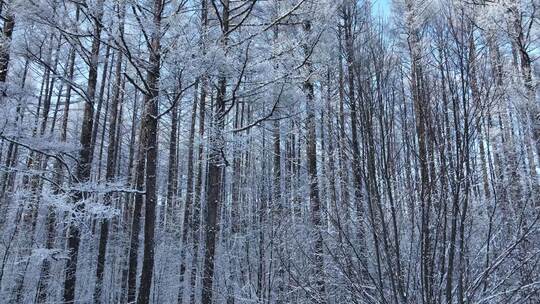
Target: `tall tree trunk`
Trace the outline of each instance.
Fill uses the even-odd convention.
[[[113,95],[110,107],[108,143],[107,149],[106,178],[106,182],[113,183],[116,176],[116,156],[118,144],[117,131],[117,124],[119,120],[119,108],[123,102],[121,98],[122,81],[122,68],[123,54],[120,50],[115,66],[115,78],[113,91]],[[98,253],[96,271],[96,280],[93,297],[96,304],[102,302],[102,291],[106,256],[109,234],[109,219],[103,219],[100,223],[100,236],[98,248]],[[125,4],[123,1],[118,8],[118,16],[120,20],[119,33],[122,37],[124,30]],[[106,194],[104,200],[105,204],[110,206],[111,194]]]
[[[133,202],[133,207],[126,210],[126,213],[132,212],[131,217],[131,229],[128,266],[127,281],[127,302],[130,303],[135,302],[137,289],[136,285],[137,281],[138,258],[139,246],[139,237],[141,226],[141,217],[144,194],[143,196],[145,182],[146,154],[145,148],[147,144],[147,129],[144,125],[144,121],[142,121],[140,127],[138,147],[139,146],[137,155],[135,175],[135,189],[139,192],[135,194]],[[142,116],[145,117],[146,113],[144,107]]]
[[[225,164],[222,154],[224,147],[224,141],[223,136],[225,105],[226,83],[226,77],[222,74],[220,77],[214,113],[214,124],[210,139],[212,146],[209,153],[208,160],[208,180],[206,188],[206,203],[207,203],[205,215],[205,249],[203,271],[202,304],[211,304],[213,296],[213,287],[215,248],[218,227],[217,218],[222,198],[223,183],[222,182]],[[228,7],[228,0],[225,0],[225,7]],[[225,12],[229,8],[224,8]]]
[[[139,304],[148,304],[150,300],[150,293],[152,281],[154,265],[154,244],[157,192],[156,182],[157,182],[158,117],[158,107],[160,68],[161,48],[161,16],[164,4],[162,0],[155,0],[153,10],[153,28],[149,61],[150,63],[150,68],[147,72],[147,77],[146,81],[149,91],[145,97],[145,106],[144,127],[146,128],[147,140],[144,146],[146,153],[146,168],[145,211],[144,248],[142,266],[142,271],[137,302]]]
[[[45,303],[47,299],[49,273],[51,268],[51,262],[49,256],[43,260],[43,262],[41,266],[37,289],[37,303]],[[53,249],[56,236],[56,209],[48,206],[45,221],[46,225],[45,248],[51,250]],[[63,171],[62,164],[57,160],[54,165],[55,167],[54,179],[57,186],[53,188],[54,194],[60,194],[62,190],[57,187],[63,183]],[[54,133],[54,126],[58,109],[58,105],[62,92],[63,84],[62,82],[58,93],[56,109],[54,115],[51,128],[51,133]],[[59,39],[59,43],[56,52],[58,61],[60,54],[59,52],[61,44],[61,39]],[[47,125],[44,120],[42,127],[42,133]],[[47,160],[46,159],[42,167],[45,169],[47,165]],[[52,95],[52,87],[49,94]],[[55,69],[57,64],[55,63]],[[69,65],[69,58],[68,63]]]
[[[180,223],[178,221],[179,217],[175,216],[179,211],[179,207],[177,194],[178,190],[178,159],[177,155],[178,145],[178,123],[179,117],[178,104],[173,106],[171,113],[171,129],[169,141],[169,156],[167,190],[167,197],[165,214],[163,215],[166,231],[170,232],[174,231],[173,226]]]
[[[214,112],[213,113],[213,126],[210,136],[210,144],[208,162],[208,177],[206,189],[205,235],[205,251],[202,278],[203,276],[202,291],[202,304],[211,304],[213,297],[213,290],[215,249],[218,225],[217,221],[218,217],[218,211],[221,205],[223,188],[223,179],[225,164],[224,159],[222,154],[225,148],[225,144],[223,136],[227,79],[224,71],[220,71]],[[224,0],[222,3],[222,27],[221,48],[226,49],[229,29],[229,0]]]
[[[80,183],[89,182],[90,177],[93,152],[91,143],[93,123],[93,114],[94,100],[96,92],[99,59],[100,41],[102,26],[101,20],[103,15],[103,4],[104,0],[98,0],[93,32],[93,40],[91,49],[87,91],[87,99],[84,105],[83,121],[80,139],[80,143],[82,147],[79,153],[79,162],[77,166],[76,175]],[[68,258],[65,270],[64,291],[63,298],[64,302],[71,303],[75,301],[77,262],[80,240],[80,230],[77,222],[70,222],[68,230],[68,239],[67,243],[68,249]],[[83,210],[82,201],[89,195],[78,190],[73,196],[75,204],[73,212],[79,213]]]
[[[321,214],[321,202],[319,192],[319,188],[317,166],[317,144],[315,114],[315,103],[314,88],[311,76],[313,69],[309,52],[308,54],[309,47],[306,43],[304,47],[307,73],[307,77],[303,84],[303,88],[306,99],[306,107],[307,111],[306,124],[307,128],[306,147],[307,166],[309,187],[309,193],[311,209],[311,221],[313,226],[315,238],[314,250],[315,272],[315,288],[316,294],[312,295],[315,303],[327,303],[325,292],[325,278],[322,231],[324,231]],[[304,20],[303,24],[303,28],[308,37],[312,31],[311,20]]]
[[[344,28],[345,48],[347,68],[348,94],[350,107],[352,159],[352,164],[354,192],[354,202],[357,212],[358,227],[357,228],[360,247],[365,249],[366,243],[366,228],[364,224],[365,220],[365,210],[363,198],[362,181],[362,160],[360,154],[358,128],[358,105],[356,93],[356,86],[354,69],[357,64],[354,49],[354,35],[353,20],[355,12],[352,4],[349,2],[344,11]],[[368,276],[367,270],[367,257],[365,252],[360,252],[360,261],[362,272],[360,280],[366,280]]]
[[[345,89],[343,65],[342,60],[343,62],[342,31],[342,26],[338,26],[338,36],[340,53],[338,67],[338,79],[339,85],[338,89],[339,99],[339,115],[338,119],[339,127],[338,145],[339,153],[339,181],[341,197],[340,198],[341,204],[339,210],[344,210],[344,216],[343,223],[340,227],[336,227],[339,229],[338,240],[343,241],[343,234],[348,231],[349,213],[349,180],[347,156],[346,145],[347,147],[347,140],[345,122],[345,109],[344,105],[345,101]],[[340,213],[336,213],[337,220],[340,220]]]
[[[204,150],[201,142],[204,136],[205,129],[206,107],[206,101],[208,86],[208,76],[204,73],[201,77],[201,85],[199,113],[199,127],[198,125],[199,141],[197,155],[197,160],[198,164],[197,175],[193,191],[193,197],[192,218],[190,226],[191,231],[192,249],[193,256],[191,270],[189,274],[190,288],[189,303],[194,304],[198,295],[196,290],[197,278],[197,273],[199,262],[200,226],[200,214],[202,202],[201,198],[202,192],[203,173],[204,164],[203,160]],[[206,48],[208,24],[208,0],[201,0],[201,22],[200,45],[202,54],[206,54]]]
[[[421,45],[419,29],[413,19],[413,13],[419,8],[410,0],[406,2],[409,15],[407,23],[409,34],[409,48],[412,65],[411,68],[411,86],[416,125],[416,132],[418,144],[418,158],[420,169],[420,181],[421,221],[420,233],[421,237],[421,279],[423,303],[427,304],[432,303],[433,297],[432,281],[433,277],[431,265],[431,230],[430,232],[431,202],[430,183],[427,146],[428,148],[428,137],[426,133],[427,123],[429,112],[427,99],[424,95],[424,77],[421,64]]]
[[[107,43],[107,45],[104,58],[103,59],[104,61],[101,79],[100,87],[97,98],[97,105],[95,113],[92,131],[91,144],[93,153],[95,153],[95,148],[99,129],[99,125],[101,121],[101,114],[104,100],[105,90],[107,83],[108,83],[107,78],[110,78],[109,67],[110,48],[110,43]],[[114,59],[114,53],[111,59],[111,65],[113,65]],[[100,164],[97,162],[97,166],[99,169]],[[106,117],[107,112],[104,116]]]
[[[194,146],[197,106],[198,108],[198,81],[194,91],[194,98],[191,117],[188,144],[188,158],[187,171],[186,194],[183,219],[181,252],[180,261],[180,277],[179,292],[177,298],[177,302],[181,304],[184,296],[184,279],[186,272],[186,256],[189,240],[189,234],[192,228],[192,217],[193,199],[194,191],[193,193],[194,179]]]
[[[15,17],[11,7],[13,1],[8,1],[11,3],[5,4],[8,6],[4,21],[2,33],[2,42],[0,45],[0,84],[5,84],[8,72],[10,60],[10,45],[13,32],[15,25]],[[2,88],[2,95],[5,96],[5,88]]]
[[[193,244],[193,256],[192,267],[190,275],[190,285],[191,289],[190,294],[190,304],[194,304],[198,293],[196,291],[197,277],[197,273],[199,261],[199,249],[201,229],[200,224],[202,198],[202,193],[203,179],[206,174],[204,170],[204,148],[200,141],[198,145],[197,160],[198,164],[197,175],[193,192],[194,196],[193,207],[193,214],[191,224],[191,237]],[[207,81],[204,75],[201,81],[201,91],[199,117],[199,140],[203,139],[205,132],[206,105],[207,89]],[[203,9],[203,13],[207,10]]]

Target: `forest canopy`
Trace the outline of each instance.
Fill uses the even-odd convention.
[[[339,304],[427,304],[540,303],[540,1],[534,0],[2,0],[0,8],[0,303],[108,303],[273,304],[292,303]]]

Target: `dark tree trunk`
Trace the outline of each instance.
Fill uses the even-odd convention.
[[[109,126],[106,171],[105,175],[107,182],[114,182],[116,174],[116,156],[118,144],[117,131],[117,123],[119,119],[119,108],[123,102],[121,98],[122,81],[122,66],[123,56],[122,52],[117,52],[118,56],[115,67],[115,78],[113,91],[113,95],[110,107]],[[98,253],[96,271],[96,281],[94,291],[94,303],[101,303],[102,299],[102,292],[105,263],[109,234],[109,219],[103,219],[100,224],[100,236],[98,248]],[[124,25],[125,5],[120,5],[118,14],[121,21],[119,27],[120,35],[123,35]],[[110,205],[111,194],[107,194],[104,200],[106,205]]]
[[[177,194],[178,190],[178,159],[177,155],[178,145],[178,123],[179,117],[178,104],[174,104],[171,113],[171,129],[169,141],[169,155],[168,172],[167,195],[165,214],[161,216],[164,218],[164,226],[168,232],[172,232],[174,229],[174,225],[179,223],[178,221],[179,217],[175,216],[179,209],[178,198]]]
[[[127,300],[130,304],[136,300],[137,266],[138,260],[140,225],[142,208],[144,195],[143,196],[145,182],[146,154],[145,146],[147,145],[147,129],[144,125],[144,121],[141,122],[139,137],[139,149],[137,157],[135,175],[135,189],[139,192],[135,194],[132,210],[127,210],[127,212],[132,211],[131,218],[131,231],[129,251],[129,256],[127,280]],[[143,117],[146,115],[143,111]]]
[[[226,79],[223,74],[220,78],[214,113],[214,124],[210,141],[212,145],[208,159],[208,179],[206,189],[206,202],[207,202],[205,218],[205,249],[203,271],[202,304],[211,304],[213,296],[213,283],[214,269],[215,247],[218,225],[217,221],[218,211],[221,202],[223,185],[222,182],[225,164],[221,154],[224,148],[223,135],[222,133],[224,125],[225,102],[226,86]],[[227,4],[228,6],[228,0],[225,0]]]
[[[211,145],[208,160],[208,176],[206,188],[205,236],[205,248],[203,269],[202,276],[203,280],[202,285],[202,304],[212,304],[213,292],[215,246],[216,242],[218,225],[217,221],[218,217],[218,211],[221,204],[223,188],[223,177],[225,165],[222,153],[225,145],[223,136],[227,79],[224,72],[220,71],[214,112],[213,115],[213,126],[210,136],[210,141]],[[222,47],[225,48],[227,44],[229,25],[229,0],[222,1],[222,10],[221,14],[223,22],[222,27]]]
[[[321,203],[319,189],[317,166],[317,144],[315,114],[315,104],[314,87],[310,76],[313,70],[310,56],[308,52],[309,46],[304,46],[306,53],[307,80],[304,81],[303,86],[304,93],[306,97],[306,104],[307,111],[306,124],[307,128],[306,147],[307,166],[309,187],[309,193],[311,208],[311,220],[315,234],[314,255],[313,259],[315,264],[315,286],[316,294],[312,295],[315,303],[327,303],[325,292],[325,278],[322,230],[324,230],[321,214]],[[304,30],[308,35],[312,32],[311,25],[311,21],[305,19],[304,24]]]
[[[188,244],[189,233],[191,230],[192,219],[191,219],[193,200],[194,170],[194,150],[195,128],[196,117],[198,102],[198,85],[195,86],[194,98],[191,117],[190,126],[188,145],[187,184],[186,182],[186,197],[184,209],[182,233],[181,237],[182,245],[180,259],[180,277],[179,292],[177,298],[177,302],[181,304],[184,296],[184,279],[186,271],[186,255]]]
[[[90,177],[93,152],[91,143],[93,123],[93,112],[97,82],[101,31],[102,29],[101,19],[103,14],[103,0],[99,0],[97,6],[98,10],[94,26],[89,71],[87,91],[87,100],[85,101],[82,127],[80,139],[80,143],[82,147],[79,153],[79,162],[77,166],[76,175],[79,181],[83,183],[89,181]],[[80,240],[80,231],[77,223],[72,223],[69,224],[67,245],[68,249],[68,258],[65,270],[64,291],[64,302],[71,303],[75,301],[76,274],[77,270],[77,262]],[[88,195],[80,190],[73,195],[74,202],[78,206],[74,206],[74,212],[81,212],[83,208],[79,203]]]
[[[0,83],[5,83],[7,76],[9,67],[10,59],[10,45],[13,32],[15,25],[15,17],[13,12],[11,12],[11,8],[8,7],[8,11],[5,18],[2,32],[3,32],[2,42],[0,46]],[[3,92],[2,93],[5,97],[5,88],[2,88]]]
[[[190,285],[191,289],[190,296],[190,304],[194,304],[196,299],[197,293],[195,288],[197,281],[199,258],[199,249],[201,229],[200,223],[202,200],[201,201],[202,193],[203,179],[206,174],[204,170],[204,150],[203,145],[199,143],[197,155],[198,168],[197,171],[197,178],[195,182],[194,190],[193,213],[191,225],[191,237],[193,244],[193,258],[192,267],[190,275]],[[202,139],[204,135],[205,131],[206,106],[207,88],[207,81],[204,76],[201,82],[201,91],[199,117],[199,138]],[[203,9],[203,13],[207,10]]]
[[[147,140],[145,145],[143,145],[146,151],[146,170],[145,213],[144,246],[141,277],[137,302],[139,304],[148,304],[150,300],[150,294],[152,282],[154,265],[154,241],[156,213],[157,189],[156,184],[157,180],[158,118],[159,87],[160,69],[161,47],[161,17],[163,6],[163,0],[155,0],[153,10],[153,29],[149,61],[151,66],[147,73],[147,77],[146,82],[149,89],[145,97],[145,107],[144,126],[146,129]]]

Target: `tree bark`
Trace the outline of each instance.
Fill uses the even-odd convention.
[[[15,18],[14,14],[9,6],[12,3],[6,5],[8,5],[7,11],[5,15],[4,23],[2,32],[3,36],[2,42],[0,46],[0,83],[3,84],[6,82],[10,61],[10,45],[13,32],[15,25]],[[6,95],[5,88],[2,88],[2,94],[4,98]]]
[[[99,59],[100,41],[102,26],[101,21],[103,14],[103,4],[104,0],[98,0],[97,7],[97,13],[93,31],[93,40],[91,50],[87,90],[87,100],[85,100],[83,121],[80,139],[80,143],[82,147],[79,153],[79,162],[77,166],[76,175],[80,183],[88,182],[90,178],[93,153],[91,143],[93,123],[93,110],[95,99]],[[68,229],[68,239],[67,243],[68,249],[68,258],[65,270],[64,291],[64,302],[71,303],[75,301],[76,276],[77,268],[77,261],[80,242],[80,230],[77,223],[71,222]],[[74,212],[81,212],[83,208],[82,201],[88,195],[78,190],[74,195]]]
[[[123,53],[119,51],[115,67],[115,72],[114,91],[110,106],[109,127],[106,170],[105,177],[108,183],[114,182],[116,174],[116,170],[117,136],[117,125],[119,113],[119,108],[123,102],[121,99],[122,77],[122,69]],[[109,219],[105,219],[100,222],[100,236],[98,248],[98,253],[96,271],[96,281],[94,291],[94,303],[98,304],[102,302],[102,290],[105,265],[109,234]],[[123,35],[124,28],[125,2],[118,7],[118,16],[120,20],[119,30],[120,36]],[[110,205],[111,195],[107,193],[104,199],[106,205]]]
[[[145,111],[144,124],[146,129],[147,137],[146,145],[142,146],[146,149],[146,171],[145,212],[144,249],[142,265],[142,270],[137,304],[148,304],[150,301],[150,293],[153,275],[154,263],[154,244],[157,192],[156,181],[157,183],[158,143],[158,107],[160,68],[161,48],[161,16],[164,4],[162,0],[155,0],[153,10],[153,29],[149,61],[150,63],[150,68],[147,72],[147,77],[146,81],[149,91],[145,97]]]
[[[307,111],[306,124],[307,128],[306,147],[306,151],[309,188],[309,193],[311,208],[311,221],[313,226],[315,237],[314,251],[315,271],[315,289],[318,294],[312,295],[315,303],[327,303],[325,292],[325,278],[322,231],[324,230],[321,217],[321,203],[319,191],[319,187],[317,167],[317,144],[315,114],[315,100],[313,83],[311,79],[311,75],[313,71],[310,55],[308,52],[309,46],[304,44],[307,77],[303,84],[303,88],[306,99],[306,107]],[[309,36],[312,31],[311,20],[304,20],[303,25],[304,32]]]

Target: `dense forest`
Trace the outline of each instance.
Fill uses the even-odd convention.
[[[540,0],[5,0],[1,0],[0,7],[0,303],[114,303],[267,304],[274,303],[357,304],[540,304],[540,89]]]

